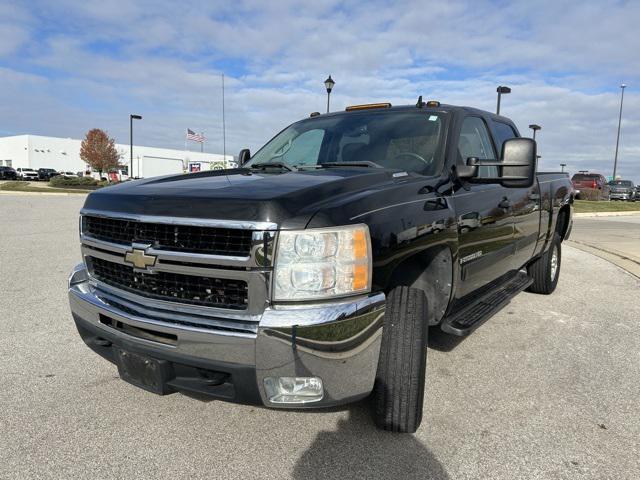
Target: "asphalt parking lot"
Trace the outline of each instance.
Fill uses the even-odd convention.
[[[629,215],[625,214],[617,216],[604,216],[581,218],[575,223],[571,235],[572,244],[579,248],[602,257],[625,269],[640,278],[640,214]]]
[[[463,342],[453,342],[445,335],[431,335],[424,422],[417,434],[401,436],[375,430],[365,401],[343,409],[303,413],[277,411],[199,399],[180,394],[158,397],[118,380],[116,368],[89,351],[76,333],[66,302],[66,278],[72,266],[80,260],[77,215],[84,196],[0,196],[0,380],[0,478],[236,478],[301,479],[319,478],[522,479],[640,479],[640,303],[637,298],[640,280],[600,258],[565,245],[559,287],[552,297],[523,294]]]

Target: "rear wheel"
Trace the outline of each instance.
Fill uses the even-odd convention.
[[[534,281],[527,291],[540,294],[551,294],[556,288],[559,277],[561,262],[561,238],[559,234],[555,232],[554,237],[551,245],[547,251],[527,268],[528,274],[532,277]]]
[[[378,427],[395,432],[414,433],[421,424],[425,382],[428,315],[426,296],[423,291],[403,286],[393,288],[387,298],[382,342],[374,390],[375,414],[375,421]]]

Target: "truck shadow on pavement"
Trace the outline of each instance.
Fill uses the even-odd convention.
[[[441,462],[412,434],[399,434],[378,430],[372,422],[368,401],[362,401],[351,406],[347,411],[347,418],[339,419],[336,431],[320,431],[313,442],[296,463],[293,473],[293,478],[298,480],[319,479],[387,479],[396,478],[400,479],[443,480],[450,479]]]

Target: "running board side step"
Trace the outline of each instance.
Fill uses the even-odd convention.
[[[523,272],[518,272],[496,288],[491,290],[484,295],[479,297],[477,301],[450,316],[444,318],[441,324],[441,329],[446,333],[458,336],[466,336],[472,332],[505,306],[510,302],[510,300],[533,283],[533,279]]]

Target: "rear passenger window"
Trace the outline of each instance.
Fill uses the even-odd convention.
[[[463,123],[460,135],[458,147],[458,152],[464,164],[469,157],[475,157],[481,160],[491,161],[496,162],[496,158],[487,128],[483,120],[478,117],[466,117]],[[479,167],[478,176],[483,178],[490,177],[499,177],[498,167],[494,166]]]
[[[512,126],[501,122],[493,122],[494,138],[496,142],[496,146],[501,157],[502,155],[502,148],[505,141],[514,138],[518,136]]]

